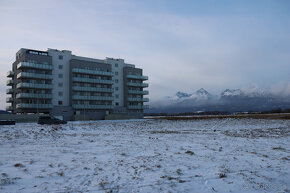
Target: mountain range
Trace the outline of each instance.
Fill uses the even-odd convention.
[[[260,111],[266,111],[276,109],[290,109],[290,96],[285,96],[274,94],[264,89],[253,87],[246,89],[226,89],[219,94],[221,95],[216,95],[209,93],[206,89],[202,88],[192,93],[188,93],[179,91],[173,96],[169,96],[165,97],[160,100],[151,103],[149,109],[144,112],[149,113],[182,113],[186,112],[207,111],[218,111],[237,112]]]

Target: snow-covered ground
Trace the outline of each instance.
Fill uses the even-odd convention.
[[[213,119],[214,120],[184,121],[150,120],[74,122],[59,126],[43,126],[35,124],[18,124],[14,126],[0,126],[0,192],[127,192],[230,192],[290,192],[290,121],[282,120],[230,119],[221,120]]]

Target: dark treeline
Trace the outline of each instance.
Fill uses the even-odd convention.
[[[225,111],[209,111],[197,112],[193,112],[175,113],[145,113],[144,116],[186,116],[203,115],[224,115],[241,114],[265,114],[282,113],[290,113],[290,109],[275,109],[273,110],[257,112],[256,111],[242,112],[236,112],[232,113]]]

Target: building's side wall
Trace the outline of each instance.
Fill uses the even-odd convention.
[[[39,79],[29,78],[25,78],[23,79],[17,78],[17,74],[21,72],[34,72],[34,74],[40,73],[40,74],[44,72],[48,74],[51,74],[51,70],[44,70],[32,68],[28,68],[28,67],[20,69],[17,68],[17,65],[22,62],[29,62],[37,64],[45,64],[52,65],[52,60],[51,56],[49,56],[27,53],[31,50],[27,49],[21,49],[17,52],[16,56],[16,60],[13,64],[13,71],[15,75],[14,75],[13,79],[14,83],[12,87],[16,90],[15,91],[12,96],[14,101],[13,104],[13,113],[23,113],[44,112],[48,113],[50,109],[30,108],[16,108],[18,103],[19,104],[27,104],[27,100],[31,103],[35,102],[36,100],[39,104],[43,102],[47,104],[51,103],[51,98],[49,99],[26,98],[22,98],[20,99],[16,98],[16,95],[20,93],[39,93],[42,91],[47,93],[51,93],[51,90],[47,89],[43,90],[42,89],[30,88],[17,88],[17,84],[22,83],[28,83],[26,82],[35,83],[36,81],[40,81]],[[51,83],[51,80],[45,80],[46,82]]]
[[[69,93],[70,89],[70,81],[69,83],[70,70],[69,63],[71,59],[71,51],[62,51],[51,49],[49,49],[48,52],[49,54],[52,58],[53,69],[52,73],[53,77],[52,84],[53,82],[53,98],[52,102],[53,106],[69,106],[70,104],[70,97]]]
[[[124,90],[123,73],[123,69],[126,65],[123,59],[119,59],[107,58],[104,61],[112,66],[113,78],[114,83],[113,86],[114,91],[113,96],[114,94],[114,99],[113,103],[115,107],[123,107],[125,106],[124,101]]]
[[[128,106],[128,94],[129,96],[128,92],[129,86],[127,84],[128,82],[127,75],[132,74],[138,74],[142,75],[142,71],[143,73],[142,69],[129,67],[126,67],[123,69],[124,73],[124,77],[123,81],[125,86],[124,87],[124,103],[127,108]],[[143,90],[142,88],[139,89]]]

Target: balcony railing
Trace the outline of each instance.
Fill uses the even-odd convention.
[[[12,86],[14,82],[13,80],[7,80],[6,84],[7,82],[7,86]]]
[[[21,73],[17,74],[17,78],[28,78],[43,79],[51,79],[53,78],[52,75],[45,74],[41,74],[26,72],[19,72]]]
[[[113,92],[113,89],[111,88],[105,88],[89,87],[74,86],[73,85],[72,90],[77,91],[85,91],[100,92],[111,92],[109,93]]]
[[[17,89],[24,88],[34,88],[38,89],[36,88],[41,89],[52,89],[53,85],[52,87],[52,84],[41,84],[25,83],[18,83],[16,87]]]
[[[72,81],[73,80],[75,82],[81,82],[94,83],[109,84],[113,84],[113,81],[111,80],[105,80],[97,79],[87,78],[77,77],[73,77]]]
[[[137,94],[148,95],[149,93],[149,91],[145,90],[141,91],[137,90],[128,90],[128,93],[131,94]]]
[[[49,109],[53,107],[53,105],[51,104],[33,104],[23,103],[19,103],[21,104],[17,104],[16,107],[16,108],[21,109]]]
[[[133,102],[134,101],[146,102],[149,102],[149,98],[129,98],[126,100],[131,101]]]
[[[148,80],[148,76],[136,75],[127,75],[126,77],[130,79],[135,79],[144,80]]]
[[[52,94],[43,94],[27,93],[20,93],[16,95],[16,98],[35,98],[48,99],[52,98]]]
[[[127,84],[128,86],[137,87],[148,87],[148,83],[140,83],[128,82]]]
[[[72,72],[86,74],[98,75],[109,76],[113,76],[113,73],[112,72],[100,71],[96,70],[82,69],[78,68],[74,68],[73,67]]]
[[[12,71],[8,71],[7,73],[7,77],[13,77],[14,76],[14,72]]]
[[[149,107],[149,105],[145,105],[141,106],[142,105],[138,105],[132,106],[134,105],[130,105],[126,108],[131,109],[148,109]]]
[[[17,69],[26,68],[42,69],[47,70],[52,70],[53,68],[53,66],[52,65],[42,64],[33,63],[27,62],[22,62],[17,65]]]
[[[77,100],[97,100],[108,101],[112,101],[113,99],[113,97],[99,96],[84,96],[78,95],[74,95],[73,94],[72,99]]]
[[[87,105],[77,104],[73,104],[73,108],[76,109],[82,109],[80,110],[85,109],[113,109],[113,105]]]
[[[8,94],[12,94],[14,91],[14,89],[7,89],[6,92]]]
[[[13,102],[13,98],[11,97],[7,97],[6,100],[7,103]]]
[[[13,107],[11,106],[6,106],[6,111],[12,111],[13,109]]]

